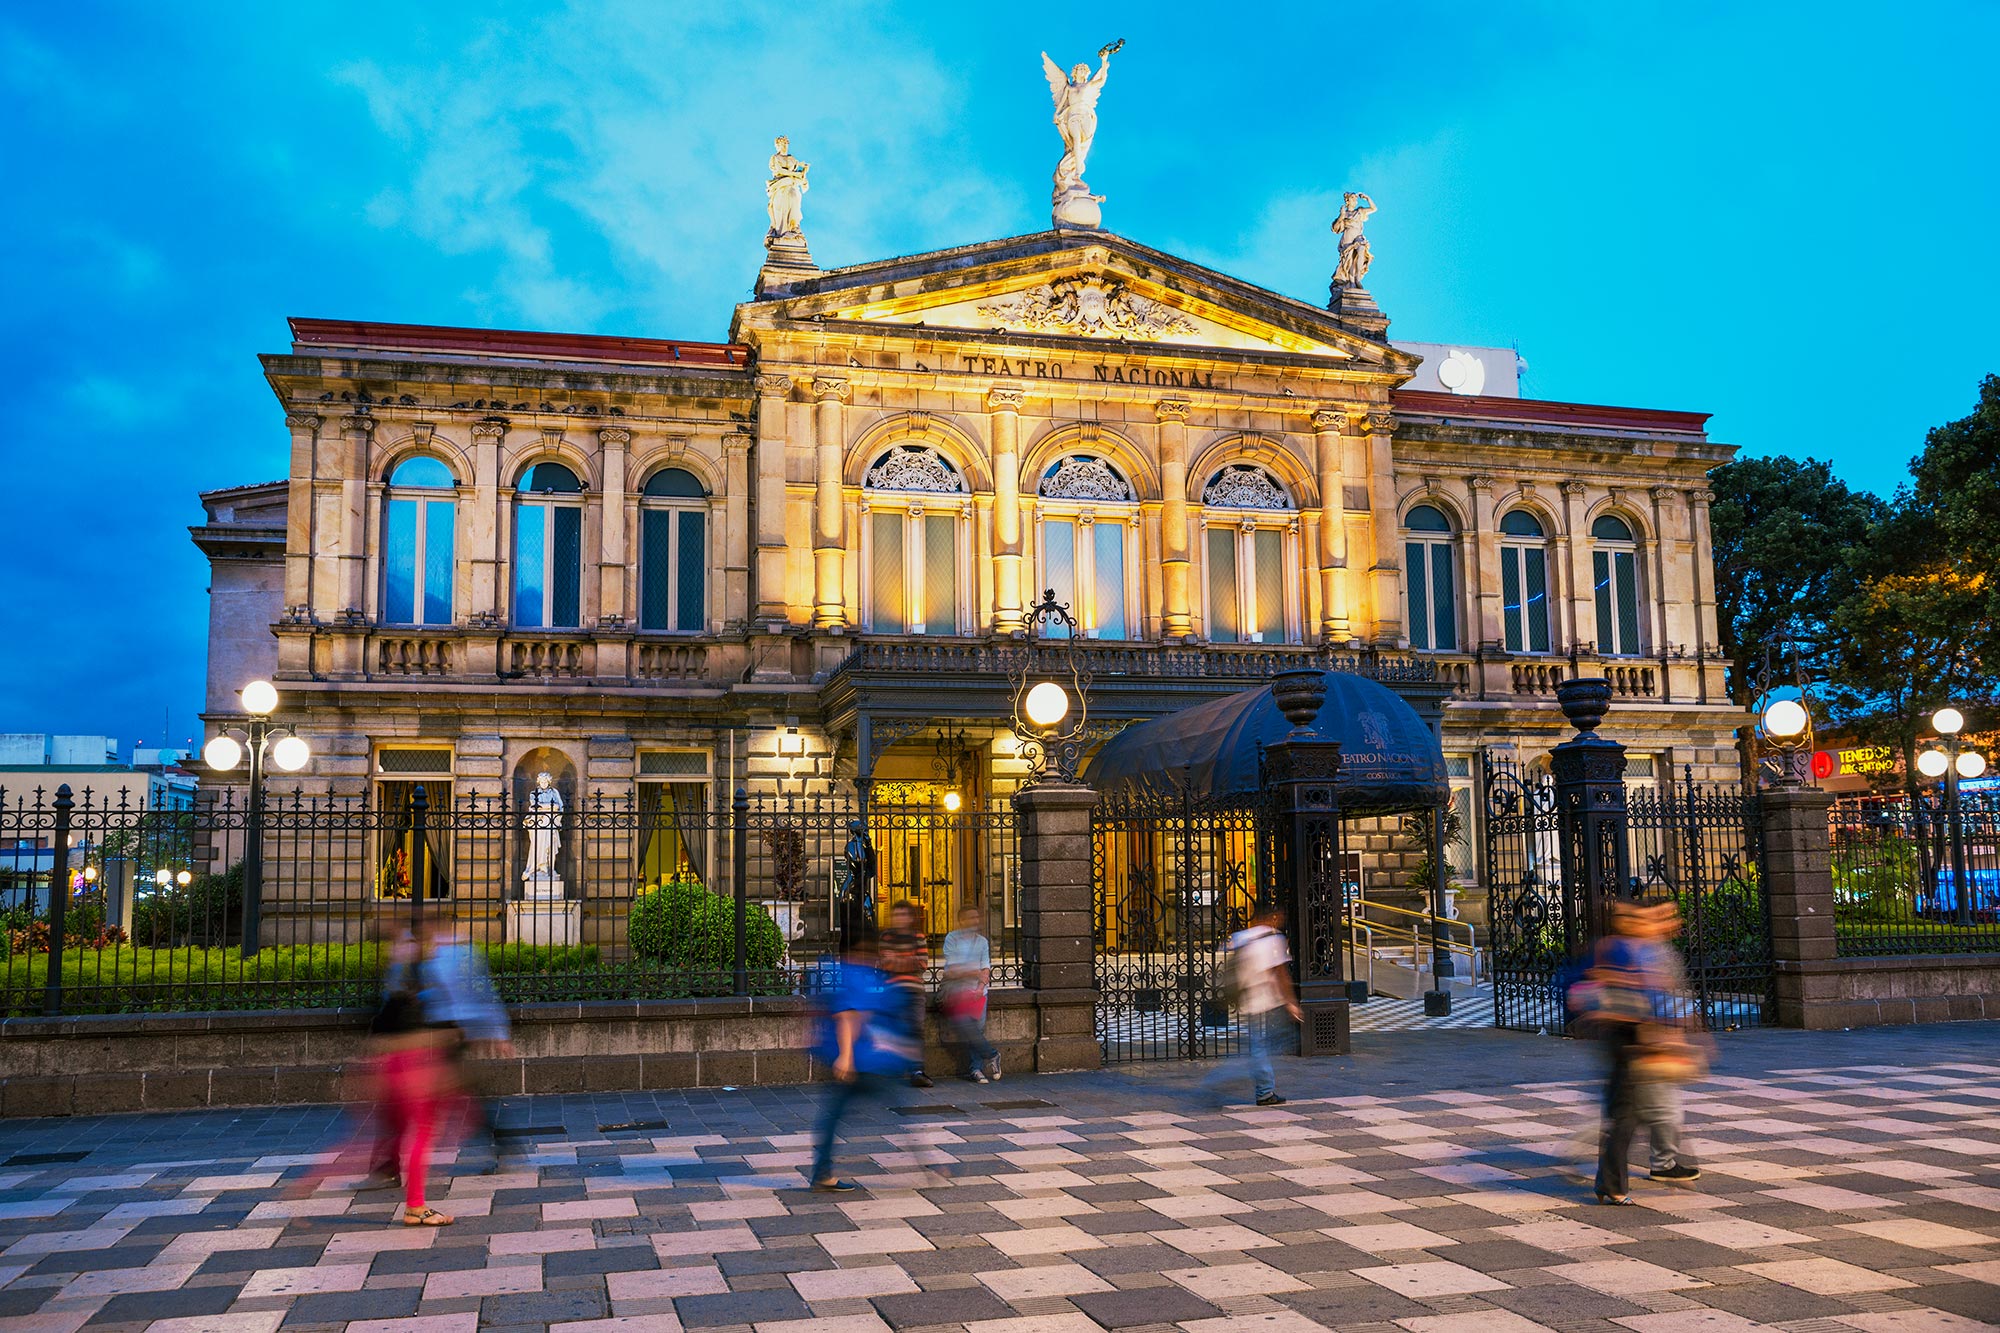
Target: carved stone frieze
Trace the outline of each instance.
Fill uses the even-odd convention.
[[[920,446],[900,446],[889,451],[866,475],[864,483],[868,488],[878,490],[944,493],[963,493],[966,489],[962,475],[934,449]]]
[[[1171,307],[1133,292],[1120,283],[1094,276],[1057,281],[976,306],[977,314],[997,320],[1003,327],[1033,332],[1065,333],[1096,337],[1156,338],[1196,333],[1196,325]]]
[[[1041,482],[1038,493],[1045,498],[1102,500],[1124,502],[1134,498],[1130,485],[1104,460],[1080,455],[1073,455],[1063,459]]]
[[[1229,465],[1218,472],[1203,491],[1203,504],[1217,507],[1268,510],[1291,510],[1294,503],[1287,491],[1264,469],[1247,465]]]

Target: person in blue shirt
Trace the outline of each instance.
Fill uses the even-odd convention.
[[[872,932],[857,932],[847,956],[836,967],[815,1054],[830,1066],[832,1074],[816,1129],[810,1185],[822,1192],[852,1192],[857,1185],[833,1174],[833,1145],[842,1121],[857,1102],[886,1099],[900,1080],[906,1080],[919,1063],[921,1048],[916,1034],[909,1029],[909,1008],[899,990],[881,969]]]

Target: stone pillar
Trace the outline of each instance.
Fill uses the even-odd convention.
[[[1014,799],[1020,818],[1020,924],[1024,985],[1035,992],[1038,1014],[1034,1064],[1038,1071],[1089,1069],[1101,1065],[1101,1050],[1095,1035],[1092,811],[1098,799],[1096,791],[1082,785],[1047,782],[1023,789]]]
[[[1321,736],[1312,725],[1326,698],[1325,674],[1315,668],[1283,672],[1273,678],[1272,693],[1293,731],[1264,750],[1267,788],[1275,798],[1280,826],[1271,875],[1287,917],[1287,935],[1293,944],[1298,995],[1303,1012],[1297,1053],[1308,1056],[1344,1054],[1348,1049],[1351,993],[1344,980],[1343,955],[1351,934],[1340,864],[1340,816],[1336,797],[1342,746]]]
[[[781,628],[788,619],[785,524],[787,414],[792,378],[781,374],[760,374],[755,378],[758,397],[755,461],[755,512],[754,619]]]
[[[1321,638],[1328,643],[1344,643],[1352,637],[1352,632],[1346,579],[1347,553],[1342,428],[1346,414],[1336,409],[1321,409],[1310,415],[1315,434],[1320,501],[1318,532],[1320,582]]]
[[[846,378],[817,377],[813,380],[816,481],[813,533],[815,580],[815,607],[812,625],[817,628],[840,629],[847,624],[844,590],[844,558],[846,549],[842,463],[844,448],[843,406],[851,390]]]
[[[502,574],[506,566],[502,545],[502,515],[500,497],[501,444],[509,425],[504,422],[476,422],[471,428],[473,443],[472,514],[461,517],[460,529],[467,537],[463,559],[469,564],[466,610],[468,623],[497,623],[505,606],[506,590]]]
[[[1693,614],[1691,650],[1695,653],[1704,675],[1698,686],[1700,702],[1707,702],[1710,697],[1720,698],[1724,689],[1723,668],[1717,667],[1713,694],[1706,678],[1708,648],[1719,644],[1716,610],[1710,508],[1715,494],[1706,488],[1687,491],[1693,586]]]
[[[365,529],[368,500],[368,461],[370,440],[375,424],[372,418],[357,414],[346,419],[341,426],[342,441],[335,471],[340,483],[341,502],[337,518],[337,540],[336,551],[338,612],[359,612],[366,606],[366,576],[368,543]]]
[[[1370,584],[1375,643],[1392,646],[1403,637],[1397,500],[1392,447],[1394,414],[1384,411],[1371,411],[1358,418],[1367,456],[1371,522],[1374,545]]]
[[[1563,881],[1570,899],[1581,903],[1584,931],[1573,920],[1565,919],[1564,953],[1571,958],[1581,957],[1593,941],[1604,935],[1607,905],[1621,894],[1630,878],[1624,781],[1625,746],[1595,733],[1612,699],[1610,683],[1601,677],[1564,680],[1555,691],[1565,717],[1577,730],[1577,735],[1553,748],[1550,759],[1556,794]]]
[[[622,427],[603,427],[597,433],[602,455],[601,520],[599,564],[599,626],[622,627],[629,619],[636,622],[638,616],[627,587],[628,561],[626,534],[627,491],[626,464],[630,432]]]
[[[722,437],[725,534],[723,562],[724,620],[726,625],[741,627],[747,624],[751,611],[751,468],[750,459],[753,437],[746,431],[738,430]]]
[[[1497,523],[1494,498],[1494,478],[1477,474],[1466,479],[1471,498],[1471,529],[1463,546],[1467,556],[1461,600],[1468,609],[1466,631],[1469,642],[1460,645],[1464,651],[1474,651],[1485,645],[1503,642],[1503,612]],[[1560,634],[1559,625],[1552,632]]]
[[[992,388],[986,396],[990,425],[994,486],[991,545],[993,573],[993,600],[992,629],[999,634],[1011,634],[1024,628],[1022,591],[1023,536],[1019,490],[1019,412],[1024,396],[1019,388]]]
[[[1564,564],[1563,574],[1569,580],[1570,640],[1572,645],[1595,644],[1597,636],[1591,542],[1585,520],[1585,483],[1571,480],[1560,483],[1564,500],[1564,530],[1567,541],[1568,560]]]
[[[1156,406],[1162,497],[1160,533],[1161,540],[1162,638],[1176,642],[1192,634],[1190,542],[1187,472],[1187,421],[1192,405],[1185,399],[1163,399]]]
[[[286,421],[291,437],[287,500],[287,524],[284,611],[287,618],[295,617],[310,620],[312,611],[312,573],[314,553],[313,479],[316,472],[316,442],[322,419],[314,414],[287,414]]]
[[[1778,1021],[1783,1026],[1824,1029],[1849,1025],[1836,1008],[1840,998],[1837,979],[1829,966],[1837,956],[1829,831],[1830,794],[1813,787],[1773,787],[1762,793],[1760,877],[1770,916],[1772,957],[1776,974]]]

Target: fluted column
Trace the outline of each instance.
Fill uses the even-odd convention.
[[[992,553],[994,578],[992,628],[996,634],[1010,634],[1023,628],[1022,592],[1023,539],[1019,490],[1019,410],[1024,399],[1021,389],[995,388],[988,391],[987,402],[990,421],[994,487]]]
[[[1564,498],[1564,523],[1568,547],[1565,574],[1569,581],[1571,616],[1571,641],[1573,645],[1594,644],[1597,638],[1595,611],[1595,588],[1591,556],[1591,543],[1584,519],[1586,486],[1582,481],[1562,481],[1560,488]]]
[[[1162,493],[1161,524],[1162,582],[1162,637],[1173,641],[1192,635],[1189,510],[1188,504],[1186,424],[1192,405],[1185,399],[1162,399],[1156,404]]]
[[[287,619],[310,619],[312,614],[312,571],[314,555],[313,479],[316,473],[316,444],[322,418],[314,414],[287,414],[286,422],[291,434],[287,500],[286,568],[284,591],[284,613]]]
[[[842,477],[842,461],[844,450],[844,407],[851,390],[847,379],[821,376],[813,379],[816,480],[813,538],[815,573],[815,605],[813,623],[816,628],[843,628],[848,622],[844,597],[844,559],[846,547]]]
[[[628,619],[628,608],[636,613],[629,600],[626,528],[626,463],[630,432],[624,428],[606,427],[597,431],[602,457],[601,518],[599,568],[599,625],[620,626]]]
[[[791,377],[779,374],[759,374],[756,379],[758,402],[755,460],[754,569],[755,620],[767,623],[782,623],[789,617],[786,589],[786,547],[784,522],[787,402],[792,385]]]
[[[360,614],[366,606],[368,475],[369,444],[375,424],[371,417],[356,415],[348,417],[341,425],[342,445],[337,465],[340,488],[340,505],[337,522],[338,611]]]
[[[1374,546],[1370,580],[1374,640],[1378,643],[1392,644],[1403,636],[1397,506],[1392,445],[1394,418],[1390,412],[1372,411],[1354,418],[1362,437],[1369,468],[1370,524]]]
[[[1352,633],[1346,577],[1347,553],[1342,429],[1346,415],[1339,410],[1322,409],[1310,415],[1315,437],[1321,512],[1317,522],[1321,592],[1321,638],[1330,643],[1347,641]]]

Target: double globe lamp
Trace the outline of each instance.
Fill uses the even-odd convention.
[[[232,771],[247,753],[249,764],[248,834],[244,851],[244,878],[242,956],[254,958],[260,945],[263,829],[264,767],[266,755],[278,769],[292,773],[304,768],[312,756],[308,743],[287,727],[272,723],[270,716],[279,705],[278,692],[270,682],[256,679],[243,687],[239,696],[248,721],[244,730],[225,730],[205,744],[202,755],[211,769],[220,772]]]
[[[1987,767],[1986,759],[1980,751],[1961,748],[1956,738],[1963,729],[1964,717],[1956,708],[1946,707],[1937,711],[1931,719],[1933,728],[1940,737],[1947,738],[1944,746],[1927,749],[1916,758],[1919,772],[1927,778],[1940,779],[1952,774],[1961,779],[1974,779],[1983,775]]]

